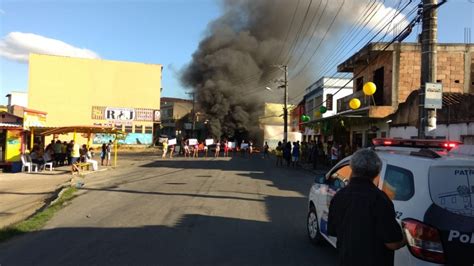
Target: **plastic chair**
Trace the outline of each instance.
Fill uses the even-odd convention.
[[[53,162],[49,162],[44,164],[44,168],[45,170],[48,166],[49,167],[49,171],[53,171],[54,167],[53,169]]]
[[[21,155],[22,167],[21,171],[23,172],[27,169],[26,168],[28,169],[28,173],[31,173],[32,170],[36,172],[38,172],[38,164],[32,162],[30,157],[26,155],[22,154],[24,155]]]

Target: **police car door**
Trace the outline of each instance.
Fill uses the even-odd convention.
[[[330,242],[335,245],[336,241],[336,238],[328,236],[327,231],[328,212],[330,203],[336,192],[345,186],[349,182],[352,170],[350,169],[349,160],[341,163],[332,170],[327,176],[327,183],[326,190],[323,194],[319,202],[322,212],[320,222],[320,229],[322,234],[329,239]]]

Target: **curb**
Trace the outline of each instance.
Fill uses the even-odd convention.
[[[50,206],[55,204],[61,197],[64,192],[69,188],[71,187],[71,185],[67,185],[68,183],[70,184],[72,180],[72,177],[68,182],[64,184],[58,189],[54,192],[59,191],[59,192],[53,194],[53,195],[50,199],[50,201],[48,205],[47,203],[45,208],[46,208]],[[43,207],[42,209],[44,209]]]
[[[70,179],[62,184],[55,190],[51,196],[46,199],[45,200],[45,204],[35,212],[32,216],[41,211],[54,204],[60,199],[62,195],[67,189],[71,187],[71,183],[73,179],[74,178],[70,178]]]

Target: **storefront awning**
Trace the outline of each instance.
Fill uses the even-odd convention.
[[[74,133],[95,133],[112,134],[121,133],[123,132],[115,128],[110,127],[98,126],[68,126],[66,127],[59,127],[42,132],[41,135],[63,134]]]
[[[20,124],[6,123],[0,123],[0,129],[21,129],[24,127]]]

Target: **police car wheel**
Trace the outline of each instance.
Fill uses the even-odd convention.
[[[307,230],[309,239],[311,243],[317,245],[317,244],[321,244],[323,240],[323,238],[319,230],[319,226],[316,211],[313,207],[309,210],[307,218]]]

